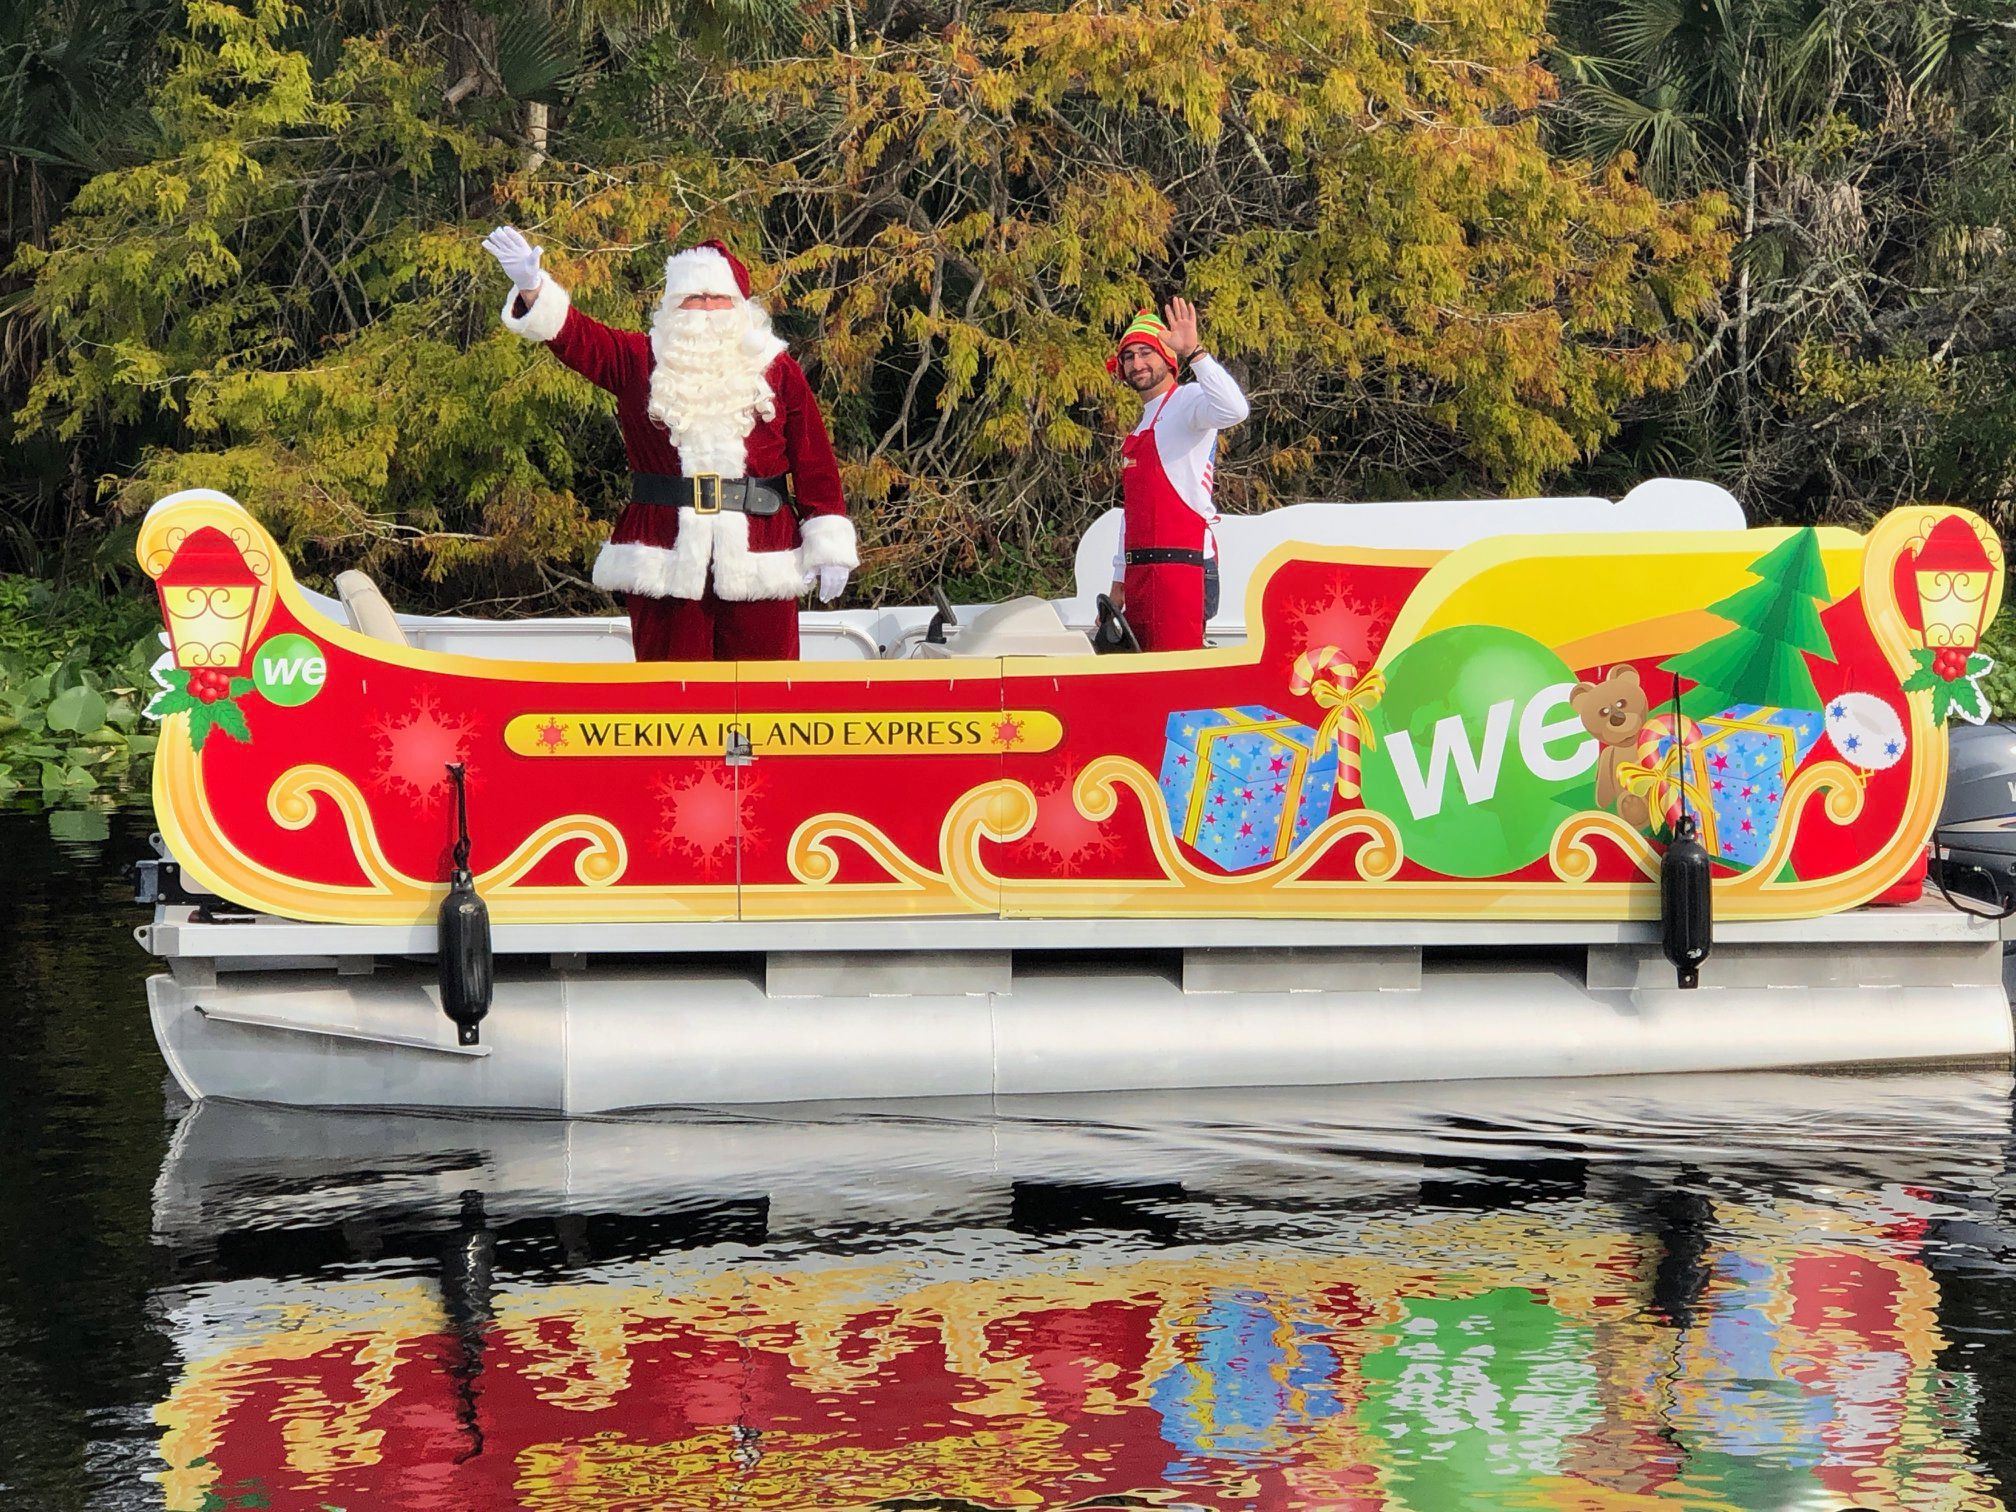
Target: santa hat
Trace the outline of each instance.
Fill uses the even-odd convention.
[[[718,240],[709,240],[667,258],[665,296],[674,301],[693,295],[716,295],[745,299],[749,298],[751,286],[747,268]]]
[[[1153,310],[1144,308],[1138,312],[1123,333],[1113,356],[1108,358],[1106,366],[1109,373],[1117,373],[1119,368],[1119,354],[1130,345],[1146,345],[1160,354],[1173,370],[1180,366],[1168,343],[1169,330]]]

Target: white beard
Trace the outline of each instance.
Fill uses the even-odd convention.
[[[747,476],[745,441],[756,421],[775,418],[775,395],[764,374],[786,344],[772,333],[766,312],[748,299],[727,310],[684,310],[668,297],[656,312],[650,333],[654,356],[647,412],[667,429],[686,475],[711,473],[726,477]]]

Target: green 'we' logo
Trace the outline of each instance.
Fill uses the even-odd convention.
[[[260,694],[271,703],[285,707],[305,705],[322,690],[327,676],[326,659],[320,647],[304,636],[289,633],[276,636],[263,643],[255,654],[252,669],[253,681]]]

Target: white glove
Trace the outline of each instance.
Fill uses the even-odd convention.
[[[804,589],[811,590],[816,586],[820,602],[831,602],[843,593],[851,575],[849,569],[838,565],[825,565],[807,571],[804,580]]]
[[[495,229],[482,243],[483,248],[495,258],[516,289],[529,294],[537,290],[541,283],[540,261],[543,249],[530,244],[516,228],[507,225]]]

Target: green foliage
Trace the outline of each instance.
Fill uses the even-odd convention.
[[[1969,503],[2009,528],[2016,475],[2016,386],[2009,382],[2016,326],[2016,58],[2004,7],[1973,0],[1716,0],[1556,0],[1551,61],[1566,84],[1556,134],[1563,147],[1641,164],[1648,185],[1662,194],[1724,193],[1741,240],[1683,389],[1635,405],[1591,478],[1625,480],[1649,465],[1727,481],[1763,519],[1863,523],[1893,506],[1927,498]]]
[[[1994,719],[2016,719],[2016,607],[2005,607],[1998,615],[1981,642],[1981,651],[1992,659],[1993,667],[1981,680],[1983,690],[1989,698]]]
[[[159,653],[154,605],[146,599],[107,601],[87,590],[57,591],[34,579],[0,576],[0,801],[16,799],[62,806],[112,800],[144,787],[157,737],[141,721],[142,690],[153,688],[147,669]]]
[[[497,325],[503,290],[476,243],[497,219],[527,226],[584,308],[634,327],[654,303],[667,244],[717,234],[748,251],[827,401],[870,551],[868,591],[1025,563],[1020,588],[1059,582],[1078,528],[1112,495],[1114,446],[1134,403],[1102,366],[1114,333],[1139,302],[1182,290],[1203,301],[1215,349],[1244,364],[1260,405],[1220,470],[1233,508],[1310,492],[1532,490],[1602,446],[1619,406],[1684,379],[1683,320],[1715,297],[1728,244],[1717,197],[1662,204],[1620,163],[1601,170],[1550,154],[1539,125],[1553,83],[1537,58],[1540,0],[1451,0],[1428,48],[1415,24],[1327,0],[975,11],[922,23],[905,5],[831,11],[764,0],[700,6],[669,30],[622,4],[585,9],[570,21],[512,6],[474,28],[393,9],[383,30],[332,37],[279,0],[189,0],[149,100],[155,137],[141,160],[85,182],[45,244],[24,245],[13,264],[48,347],[18,412],[40,444],[93,452],[111,495],[128,512],[173,487],[216,486],[250,503],[313,571],[367,565],[409,602],[575,604],[623,466],[600,396]]]
[[[1686,353],[1675,324],[1714,298],[1726,248],[1719,198],[1663,206],[1618,165],[1606,173],[1548,155],[1537,116],[1552,84],[1535,57],[1541,10],[1491,1],[1442,7],[1435,46],[1331,0],[984,12],[932,34],[739,70],[732,85],[780,123],[795,177],[776,186],[769,227],[796,306],[824,320],[823,364],[875,419],[851,447],[849,484],[872,508],[877,563],[906,577],[969,572],[1016,550],[1060,565],[1084,520],[1112,497],[1114,445],[1137,411],[1103,369],[1115,333],[1138,305],[1184,290],[1205,304],[1211,347],[1242,366],[1259,403],[1218,473],[1231,508],[1386,489],[1528,492],[1601,446],[1622,403],[1683,380]]]

